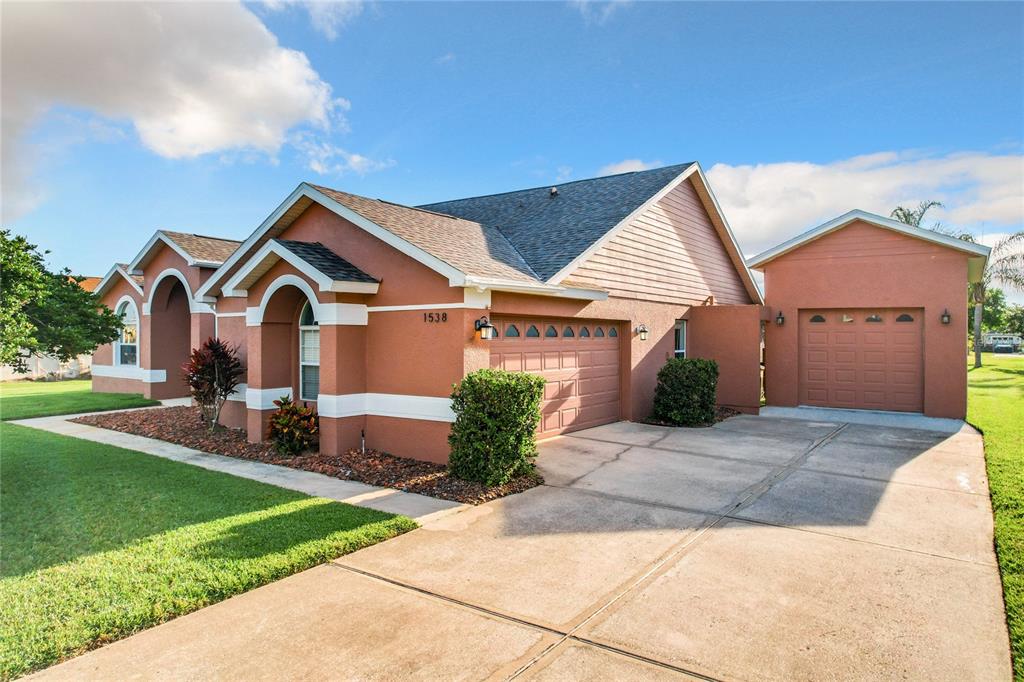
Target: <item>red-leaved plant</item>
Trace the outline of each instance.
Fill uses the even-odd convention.
[[[275,448],[282,455],[294,455],[309,449],[318,438],[318,416],[312,409],[296,403],[285,395],[273,403],[278,409],[270,416],[269,437]]]
[[[200,348],[192,350],[189,360],[182,367],[184,378],[190,389],[191,395],[201,409],[203,421],[211,431],[216,428],[223,405],[238,386],[244,370],[236,348],[216,338],[207,339]]]

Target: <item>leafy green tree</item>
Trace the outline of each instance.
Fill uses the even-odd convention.
[[[1004,328],[1006,332],[1016,334],[1024,335],[1024,306],[1015,304],[1010,304],[1007,309],[1004,319]]]
[[[982,320],[982,326],[984,331],[1003,331],[1005,326],[1005,317],[1008,310],[1004,292],[998,288],[992,288],[987,292],[983,309]]]
[[[12,365],[17,371],[27,371],[26,358],[32,355],[51,355],[62,361],[68,361],[80,355],[90,353],[99,345],[116,339],[121,329],[121,322],[117,315],[101,304],[97,296],[79,287],[80,277],[73,277],[68,269],[52,273],[46,266],[43,253],[21,236],[12,234],[9,230],[0,230],[0,352],[0,364]]]

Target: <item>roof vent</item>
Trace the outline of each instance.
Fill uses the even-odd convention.
[[[556,187],[551,187],[549,191],[549,194],[552,198],[558,195],[558,188]]]

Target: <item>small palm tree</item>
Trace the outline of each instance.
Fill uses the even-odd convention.
[[[998,285],[1024,291],[1024,231],[1009,234],[992,247],[985,269],[979,282],[971,284],[969,290],[971,300],[974,306],[973,327],[975,354],[975,367],[982,367],[981,350],[981,332],[983,308],[987,292],[991,287]],[[931,208],[944,206],[940,201],[921,201],[916,209],[909,209],[898,205],[890,214],[892,218],[909,225],[920,228],[925,215]],[[945,229],[939,222],[929,229],[970,242],[977,242],[972,234]]]

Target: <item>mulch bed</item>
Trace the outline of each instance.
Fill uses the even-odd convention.
[[[678,427],[679,428],[704,428],[709,427],[716,423],[723,421],[731,417],[743,414],[744,413],[728,407],[719,406],[715,408],[715,413],[714,422],[707,424],[699,425],[691,427]],[[652,418],[647,418],[643,423],[660,426],[677,427],[677,425],[657,420]]]
[[[220,428],[210,433],[202,422],[199,409],[194,407],[170,407],[157,409],[99,414],[78,418],[74,422],[157,439],[208,452],[318,473],[334,477],[474,505],[527,490],[544,482],[539,474],[522,476],[502,486],[488,487],[481,483],[462,480],[449,474],[446,465],[399,457],[370,449],[364,454],[354,449],[339,455],[309,453],[292,456],[281,456],[267,443],[247,443],[245,431],[236,429]]]

